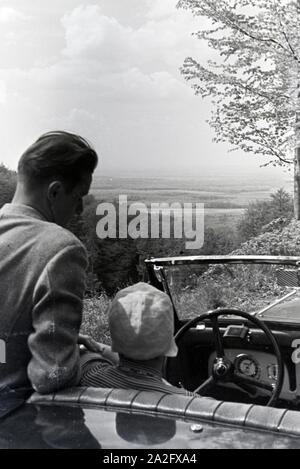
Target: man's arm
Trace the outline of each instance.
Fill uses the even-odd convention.
[[[40,393],[50,393],[62,388],[73,386],[79,383],[81,371],[80,367],[79,350],[77,343],[79,331],[82,319],[82,303],[85,287],[85,273],[87,265],[87,258],[85,249],[78,242],[66,247],[53,257],[42,273],[37,283],[33,297],[34,306],[32,316],[34,332],[30,336],[28,342],[32,357],[28,367],[28,375],[34,389]]]

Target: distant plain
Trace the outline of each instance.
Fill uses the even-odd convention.
[[[250,202],[269,199],[271,194],[282,187],[291,194],[292,190],[292,177],[287,173],[284,177],[267,179],[263,177],[249,175],[215,176],[183,177],[113,177],[96,174],[93,180],[92,193],[99,202],[118,202],[120,195],[126,195],[128,202],[142,202],[149,207],[153,203],[193,203],[203,203],[205,210],[205,221],[206,227],[221,229],[227,226],[234,227],[243,214],[245,209]]]

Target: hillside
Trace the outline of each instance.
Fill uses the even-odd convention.
[[[288,223],[286,219],[277,219],[264,227],[263,233],[242,244],[240,248],[236,250],[233,254],[245,254],[275,255],[300,256],[300,221],[294,220]]]

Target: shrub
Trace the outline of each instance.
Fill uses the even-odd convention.
[[[102,296],[91,298],[86,298],[84,301],[83,320],[81,328],[81,332],[89,335],[96,340],[103,343],[109,344],[111,343],[108,324],[107,316],[107,312],[110,302],[109,298],[105,295],[100,295]]]
[[[270,200],[251,202],[246,210],[244,215],[237,226],[238,233],[241,243],[249,239],[257,236],[265,230],[264,227],[275,219],[283,219],[283,225],[289,223],[293,216],[293,200],[290,194],[280,188],[278,191],[271,195]]]
[[[2,164],[0,164],[0,189],[1,187],[0,194],[0,209],[5,203],[10,203],[13,197],[15,191],[16,185],[16,172],[12,171],[7,168]]]

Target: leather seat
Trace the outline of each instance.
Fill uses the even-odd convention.
[[[102,408],[138,411],[182,418],[187,418],[197,421],[211,421],[254,429],[265,430],[287,435],[295,435],[300,436],[300,412],[248,404],[240,404],[220,401],[205,397],[191,397],[173,394],[172,395],[159,392],[115,389],[77,387],[64,390],[54,394],[42,395],[35,393],[26,401],[30,404],[69,403],[84,406],[98,406]]]

